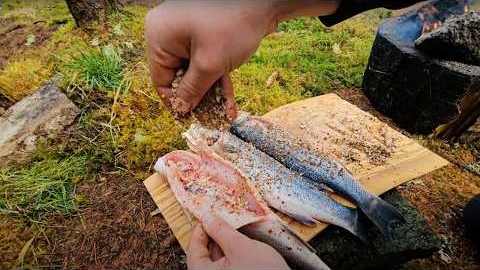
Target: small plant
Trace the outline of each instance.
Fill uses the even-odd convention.
[[[12,168],[0,170],[0,212],[4,212],[28,217],[35,220],[40,218],[43,213],[50,211],[59,211],[68,212],[76,210],[74,202],[73,194],[76,182],[80,180],[86,173],[86,157],[72,157],[62,160],[58,158],[49,157],[41,161],[35,163],[29,167],[20,169],[16,169]]]
[[[114,90],[120,86],[124,77],[123,68],[123,61],[118,51],[112,45],[107,45],[100,50],[96,50],[89,52],[82,52],[80,56],[74,60],[69,66],[76,73],[84,80],[88,87],[106,90]]]
[[[26,46],[31,46],[35,43],[36,39],[36,36],[32,34],[28,36],[25,43]]]

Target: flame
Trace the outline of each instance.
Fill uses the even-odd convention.
[[[429,32],[434,30],[442,26],[442,21],[436,19],[436,15],[440,12],[439,11],[435,6],[431,5],[423,7],[420,11],[419,10],[418,16],[420,20],[424,22],[423,24],[422,31],[422,35]]]
[[[443,26],[443,21],[438,19],[439,10],[434,6],[433,5],[429,5],[422,8],[418,13],[418,18],[422,21],[423,21],[422,31],[422,35],[432,31],[442,26]],[[470,7],[468,4],[464,6],[464,13],[468,13],[470,11]]]

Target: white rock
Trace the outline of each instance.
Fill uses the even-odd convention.
[[[80,111],[54,83],[48,83],[43,86],[32,95],[23,99],[8,109],[0,119],[0,168],[11,165],[23,164],[29,161],[31,153],[35,150],[39,142],[43,138],[56,138],[63,132],[64,128],[72,124]]]

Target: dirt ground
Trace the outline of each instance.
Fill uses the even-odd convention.
[[[56,248],[53,263],[67,269],[104,269],[108,268],[121,269],[141,268],[145,269],[160,268],[179,269],[184,267],[185,257],[180,247],[165,221],[160,215],[153,217],[149,214],[157,208],[148,193],[140,181],[112,175],[103,175],[98,184],[85,183],[80,186],[78,192],[84,194],[88,194],[89,199],[92,203],[79,212],[81,220],[69,225],[69,229],[56,228],[56,239],[60,243]]]
[[[30,25],[16,22],[10,19],[0,18],[0,71],[4,68],[6,63],[10,60],[21,56],[25,51],[40,47],[45,44],[52,34],[59,26],[58,24],[51,26],[49,26],[43,21],[36,22]],[[13,105],[13,101],[0,93],[0,108],[5,109]],[[28,45],[27,41],[30,35],[35,35],[35,41]],[[2,87],[0,82],[0,89]]]
[[[20,55],[25,51],[33,48],[42,46],[50,37],[53,32],[57,29],[59,25],[47,26],[45,21],[36,22],[31,25],[20,23],[16,23],[9,19],[0,18],[0,49],[0,71],[9,59]],[[27,45],[27,40],[29,35],[35,35],[35,41],[31,44]]]

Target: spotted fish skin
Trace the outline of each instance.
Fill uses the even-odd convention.
[[[273,247],[295,268],[292,269],[323,269],[325,270],[330,269],[324,262],[317,257],[312,255],[316,252],[311,246],[305,243],[302,239],[293,237],[291,236],[298,236],[290,228],[283,223],[266,220],[265,222],[257,222],[253,224],[247,225],[238,230],[251,238],[265,243]]]
[[[345,197],[357,205],[365,214],[380,230],[388,241],[391,237],[392,231],[396,225],[405,221],[401,215],[394,207],[377,196],[369,192],[358,183],[346,168],[337,162],[321,154],[309,144],[295,137],[291,134],[277,126],[259,117],[242,114],[236,119],[231,128],[231,132],[243,140],[252,143],[255,147],[264,152],[283,164],[290,169],[295,171],[304,177],[309,179],[317,183],[324,183],[335,192]]]
[[[311,226],[321,221],[342,227],[358,237],[364,242],[368,242],[365,226],[365,217],[356,210],[342,205],[323,192],[311,181],[302,177],[297,173],[289,169],[271,157],[257,149],[249,143],[243,141],[231,133],[208,129],[194,124],[183,134],[190,148],[195,151],[209,151],[213,152],[231,163],[247,177],[269,206],[282,212],[298,221]]]

